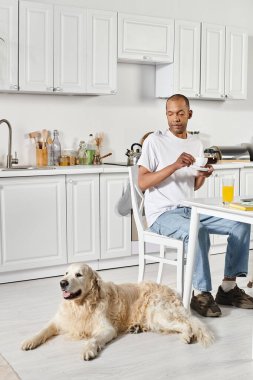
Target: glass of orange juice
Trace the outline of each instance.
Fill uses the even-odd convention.
[[[234,178],[232,177],[226,177],[222,178],[222,200],[224,205],[228,205],[229,203],[233,201],[234,197]]]

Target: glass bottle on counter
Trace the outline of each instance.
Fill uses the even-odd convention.
[[[96,151],[95,138],[94,140],[93,134],[90,134],[88,140],[86,151],[87,161],[86,159],[86,164],[88,165],[92,165],[93,163],[94,158]]]
[[[79,165],[85,165],[86,163],[86,143],[84,141],[80,141],[80,142],[77,154],[77,160]]]
[[[59,165],[60,155],[61,157],[61,145],[59,139],[59,134],[58,130],[54,130],[53,133],[54,137],[52,145],[52,149],[53,163],[55,165]]]
[[[48,166],[52,166],[54,165],[53,156],[53,142],[51,137],[49,136],[47,140],[47,144],[48,160]]]

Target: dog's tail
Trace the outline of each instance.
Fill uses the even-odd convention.
[[[214,341],[214,336],[212,332],[204,325],[204,323],[200,321],[197,317],[191,316],[190,317],[190,324],[193,334],[193,339],[201,344],[205,347],[207,347],[213,343]]]

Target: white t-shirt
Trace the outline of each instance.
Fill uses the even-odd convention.
[[[196,172],[192,167],[183,167],[172,174],[159,184],[146,190],[145,193],[145,210],[148,226],[151,226],[160,215],[166,211],[173,209],[180,205],[182,201],[193,197]],[[138,165],[143,166],[151,172],[155,172],[160,170],[169,165],[173,164],[183,152],[188,153],[194,156],[203,156],[203,147],[201,141],[195,136],[188,134],[186,139],[182,139],[177,137],[168,130],[163,132],[157,131],[150,135],[144,142],[140,159],[138,161]]]

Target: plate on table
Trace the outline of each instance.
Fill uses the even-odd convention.
[[[197,166],[195,165],[193,165],[190,167],[198,171],[202,171],[205,172],[209,170],[209,168]]]

